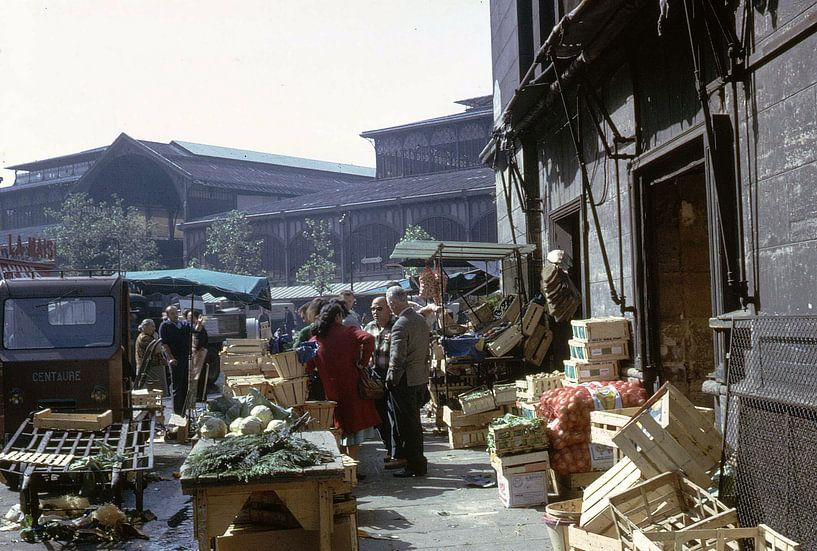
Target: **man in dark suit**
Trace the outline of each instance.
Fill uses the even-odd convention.
[[[406,460],[406,468],[393,474],[397,477],[403,478],[426,475],[427,463],[423,450],[423,435],[420,417],[420,410],[424,402],[429,372],[428,366],[430,333],[424,318],[410,307],[406,291],[398,286],[388,288],[386,297],[390,309],[398,317],[391,331],[391,344],[388,370],[386,376],[386,384],[391,392],[399,434],[403,442],[402,450],[398,450],[398,458]]]

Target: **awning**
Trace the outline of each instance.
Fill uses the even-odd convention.
[[[187,269],[125,272],[122,277],[135,286],[144,294],[160,293],[164,294],[177,293],[187,295],[193,293],[200,295],[207,293],[216,296],[223,296],[227,299],[260,306],[269,309],[271,305],[269,285],[267,278],[212,271],[194,268]]]
[[[536,246],[531,244],[505,244],[482,242],[437,241],[416,240],[399,242],[389,258],[403,260],[403,265],[415,265],[411,261],[420,261],[421,265],[426,262],[436,259],[441,259],[445,265],[455,262],[460,266],[467,266],[469,261],[481,261],[502,260],[517,252],[523,255],[535,252]]]
[[[273,287],[269,290],[272,302],[286,302],[296,300],[312,299],[320,296],[314,287],[307,285],[295,286]],[[380,294],[384,294],[388,283],[394,280],[376,280],[372,281],[356,281],[353,285],[353,290],[356,296],[362,296]],[[350,283],[331,283],[327,291],[322,295],[327,297],[337,296],[344,290],[350,289]],[[409,281],[405,279],[400,281],[401,286],[410,291],[411,286]]]

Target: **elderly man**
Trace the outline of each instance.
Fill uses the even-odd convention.
[[[423,436],[420,413],[425,397],[429,371],[428,367],[430,334],[428,326],[422,316],[413,310],[409,304],[406,291],[398,286],[388,288],[386,298],[391,311],[398,317],[392,328],[389,366],[386,377],[386,384],[391,392],[399,435],[403,442],[402,458],[407,462],[405,468],[393,474],[401,478],[423,476],[427,473],[427,462],[423,450]]]
[[[190,323],[179,318],[178,311],[175,306],[168,306],[165,311],[166,318],[159,327],[159,334],[164,351],[168,359],[168,363],[171,369],[172,377],[174,413],[183,416],[188,386],[189,362],[191,351],[191,327]]]
[[[371,312],[374,319],[365,326],[364,330],[375,337],[375,349],[373,354],[371,367],[375,377],[385,380],[389,365],[391,336],[391,331],[396,318],[389,308],[385,296],[374,298],[371,307]],[[386,451],[386,456],[384,460],[386,469],[395,469],[405,466],[405,460],[399,459],[402,452],[402,446],[396,426],[394,411],[388,392],[383,399],[375,400],[375,404],[382,422],[378,429]]]
[[[340,293],[340,298],[346,303],[347,309],[349,312],[342,322],[343,326],[352,326],[361,328],[361,321],[359,316],[353,309],[355,302],[355,294],[350,290],[345,290]]]

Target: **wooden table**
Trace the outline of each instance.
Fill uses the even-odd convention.
[[[349,483],[344,480],[344,468],[334,435],[329,431],[301,432],[299,436],[332,453],[335,457],[332,462],[249,482],[243,482],[234,477],[213,476],[190,478],[185,476],[185,466],[182,467],[181,485],[183,493],[194,496],[194,531],[201,551],[212,549],[215,537],[224,534],[252,493],[274,491],[304,529],[319,531],[320,551],[331,551],[331,539],[334,523],[334,513],[333,498],[335,494],[348,493],[351,489]],[[193,449],[192,453],[214,444],[213,440],[200,440]]]

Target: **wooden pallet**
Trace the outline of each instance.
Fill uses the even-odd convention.
[[[739,528],[716,528],[687,530],[680,532],[656,532],[646,533],[642,531],[636,531],[633,538],[634,548],[638,551],[680,551],[684,550],[715,551],[745,549],[740,540],[752,540],[754,550],[759,551],[763,550],[772,551],[800,551],[800,544],[789,539],[778,533],[766,525],[761,524],[755,527]]]
[[[583,493],[582,513],[579,525],[583,528],[599,534],[610,534],[614,529],[614,520],[610,511],[608,497],[618,492],[628,489],[642,481],[642,473],[630,459],[624,458],[618,462],[612,467],[587,486]]]
[[[487,437],[488,431],[487,427],[464,427],[460,428],[448,428],[449,444],[452,449],[461,449],[477,447],[485,448],[487,445]]]
[[[44,409],[34,414],[33,419],[33,426],[40,429],[70,430],[93,431],[101,431],[111,425],[112,421],[112,411],[108,410],[102,413],[96,414],[81,414],[54,412],[50,409]]]
[[[677,389],[669,383],[665,383],[637,414],[614,435],[612,439],[616,446],[641,470],[645,477],[652,477],[667,472],[680,470],[692,481],[701,487],[709,487],[711,480],[710,473],[718,467],[721,457],[721,435],[712,428],[707,416],[698,411],[692,403]]]
[[[75,457],[73,454],[64,454],[42,453],[17,451],[5,453],[0,454],[0,461],[9,462],[14,462],[57,467],[67,467]]]

